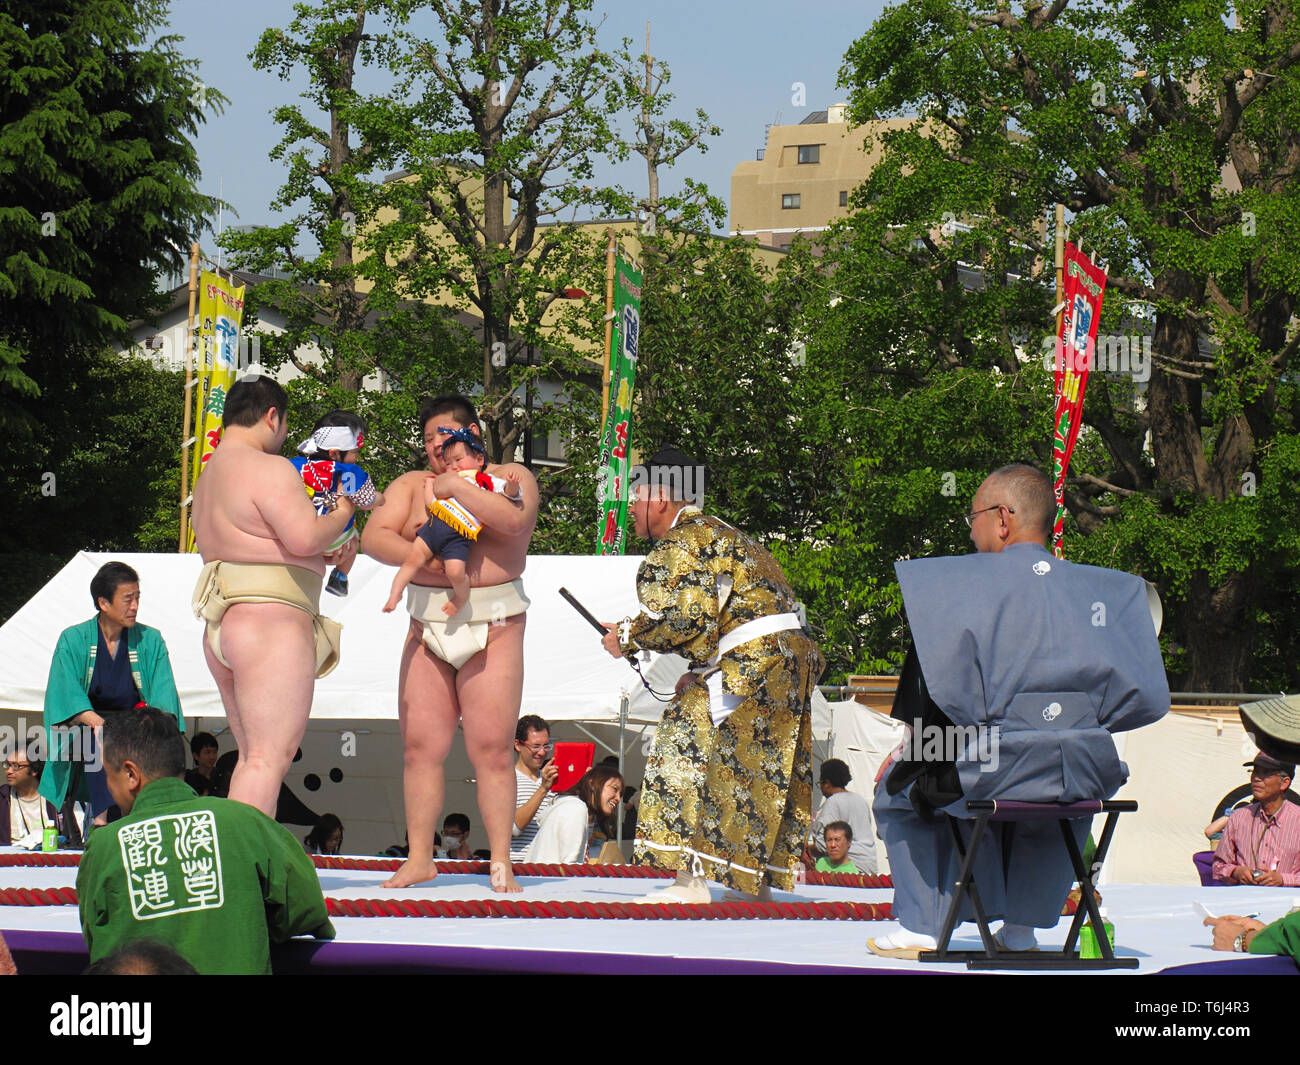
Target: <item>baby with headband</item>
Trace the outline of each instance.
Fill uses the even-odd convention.
[[[454,616],[469,600],[470,584],[466,568],[470,541],[476,539],[482,525],[470,510],[456,499],[435,499],[432,489],[434,477],[425,480],[425,503],[430,519],[418,532],[406,560],[396,574],[384,612],[395,610],[403,592],[416,573],[435,555],[440,557],[451,588],[451,599],[441,608],[448,617]],[[508,473],[504,479],[485,473],[486,451],[479,439],[466,428],[454,431],[442,429],[447,438],[440,455],[448,471],[458,473],[486,491],[503,494],[507,499],[518,500],[522,494],[517,473]]]
[[[348,411],[336,410],[327,414],[318,421],[311,435],[298,446],[299,456],[289,459],[301,475],[308,494],[318,513],[323,515],[335,509],[339,495],[347,496],[358,509],[370,509],[383,505],[384,496],[377,492],[369,475],[358,464],[366,432],[365,422],[358,416]],[[324,589],[337,596],[348,596],[348,575],[356,555],[351,555],[333,569]],[[354,518],[325,553],[337,551],[357,535]]]

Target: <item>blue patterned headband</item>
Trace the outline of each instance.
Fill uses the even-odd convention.
[[[464,443],[472,450],[480,455],[486,457],[486,450],[478,437],[467,427],[460,428],[455,430],[439,427],[438,432],[445,435],[448,439],[444,440],[441,451],[449,443],[458,441]]]

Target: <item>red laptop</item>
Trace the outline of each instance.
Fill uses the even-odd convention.
[[[572,788],[593,765],[595,753],[595,743],[573,742],[556,742],[554,746],[554,762],[560,772],[550,791],[557,793],[565,792]]]

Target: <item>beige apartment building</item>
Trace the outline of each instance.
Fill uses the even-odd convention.
[[[729,232],[777,249],[788,249],[797,233],[816,241],[816,234],[847,214],[851,191],[868,176],[880,158],[879,134],[888,129],[907,127],[913,119],[893,119],[850,127],[845,120],[846,105],[840,104],[812,113],[797,125],[775,125],[768,128],[765,148],[758,151],[756,160],[740,162],[732,173]]]

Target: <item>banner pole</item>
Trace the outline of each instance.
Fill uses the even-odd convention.
[[[185,331],[186,345],[186,364],[184,389],[180,488],[179,492],[180,510],[178,552],[186,552],[189,536],[189,507],[190,497],[188,493],[192,390],[196,382],[193,375],[195,314],[198,291],[198,268],[200,256],[200,244],[193,241],[190,252],[189,291],[189,308]]]

